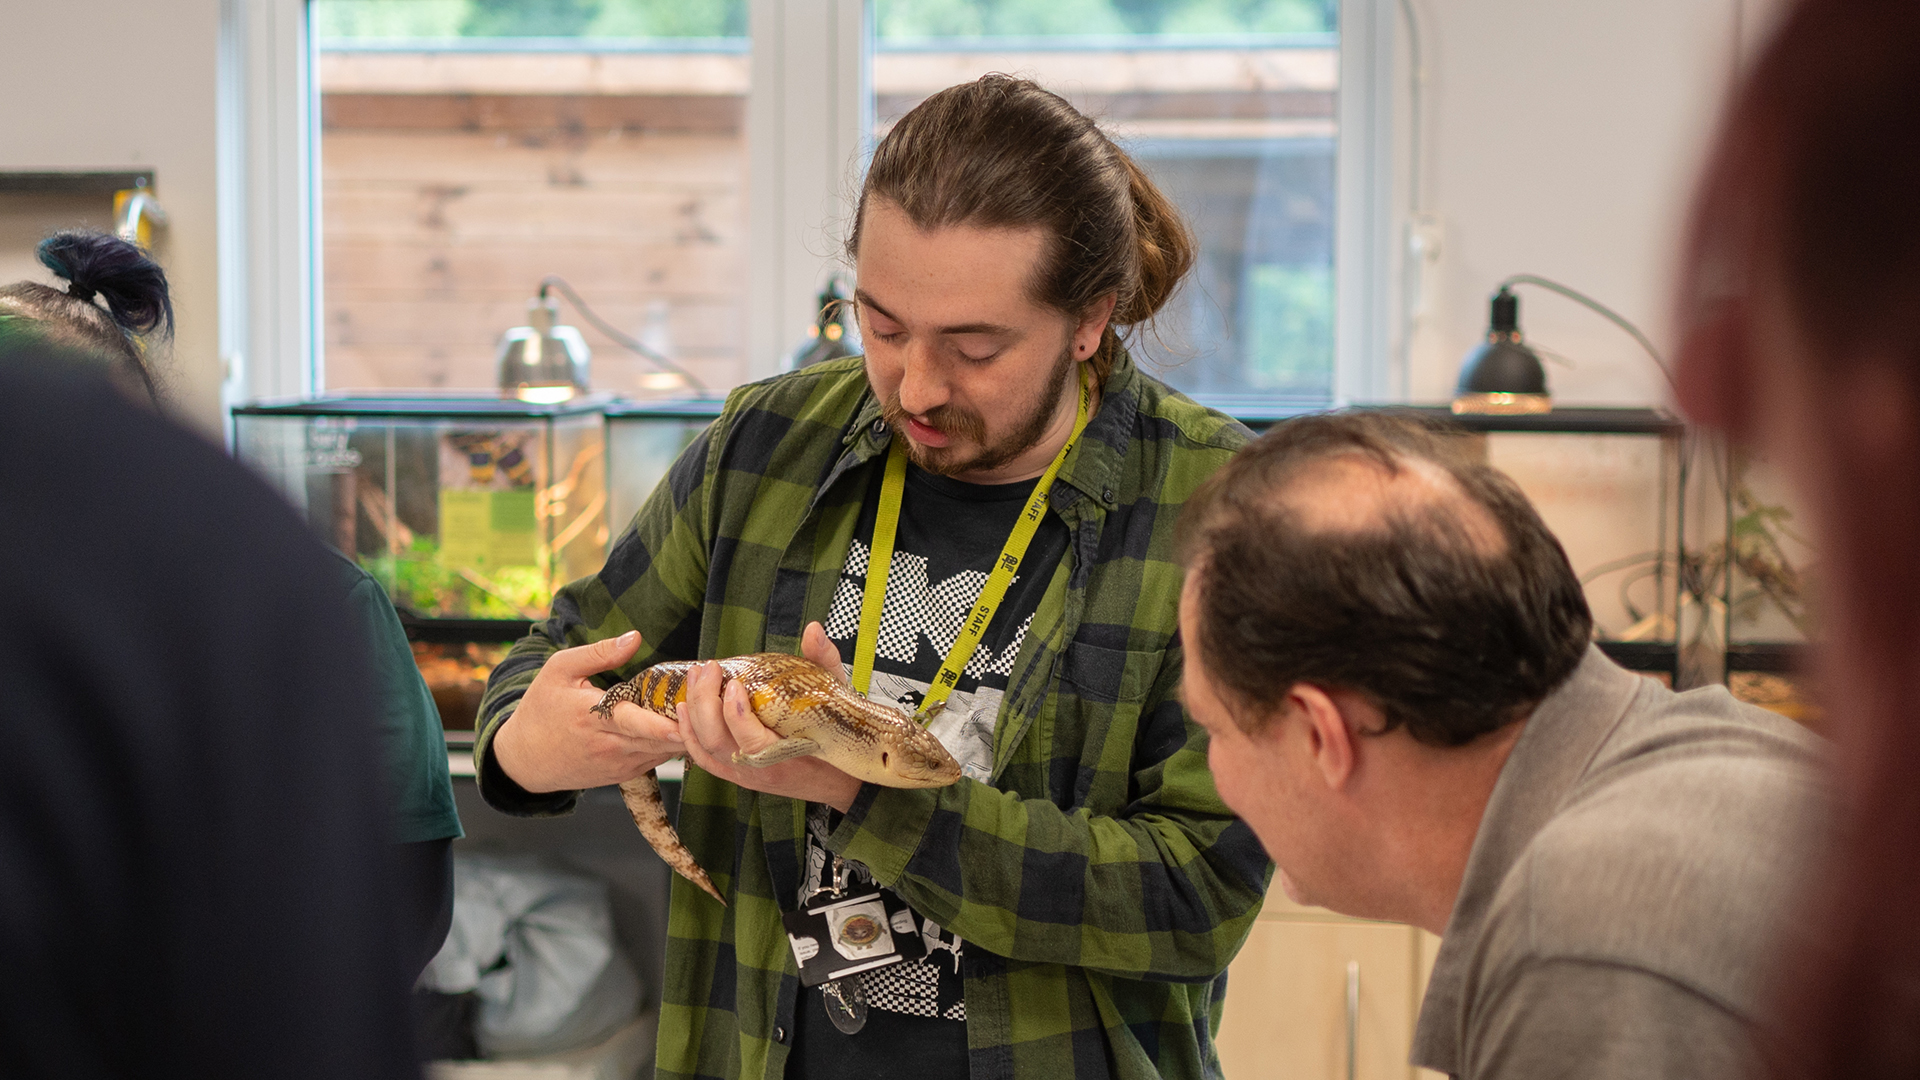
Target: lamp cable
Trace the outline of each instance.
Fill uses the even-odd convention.
[[[1542,288],[1575,301],[1607,319],[1632,337],[1653,361],[1662,374],[1671,390],[1678,394],[1675,378],[1669,364],[1648,337],[1631,322],[1609,307],[1579,291],[1553,280],[1535,274],[1516,274],[1505,279],[1499,284],[1499,289],[1508,289],[1514,285],[1526,284]]]
[[[1679,395],[1676,378],[1670,365],[1652,341],[1633,323],[1606,305],[1579,291],[1554,280],[1533,274],[1515,274],[1504,279],[1498,287],[1503,290],[1522,284],[1542,288],[1571,300],[1604,317],[1633,338],[1659,369],[1676,399]],[[1678,486],[1683,500],[1688,490],[1696,454],[1705,453],[1713,468],[1713,476],[1723,506],[1729,498],[1730,485],[1727,464],[1722,455],[1714,453],[1692,426],[1688,426],[1682,437],[1678,465]],[[1681,587],[1693,595],[1697,601],[1704,601],[1704,582],[1688,581],[1688,569],[1681,565]]]
[[[541,280],[538,296],[543,300],[547,299],[550,288],[557,288],[587,322],[616,343],[644,358],[663,371],[678,375],[694,389],[704,392],[708,388],[690,373],[666,356],[619,330],[597,314],[565,279],[557,275],[548,275]]]
[[[1398,0],[1398,8],[1405,26],[1409,56],[1409,119],[1408,146],[1409,164],[1408,175],[1410,215],[1417,220],[1423,212],[1423,167],[1422,163],[1423,99],[1427,73],[1418,17],[1412,0]]]

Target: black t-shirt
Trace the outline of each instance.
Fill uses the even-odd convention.
[[[916,710],[950,650],[1037,481],[995,485],[968,484],[909,465],[881,617],[870,697]],[[929,955],[859,975],[870,1008],[862,1031],[844,1035],[827,1020],[818,987],[802,992],[787,1076],[831,1080],[912,1074],[921,1080],[968,1076],[964,1000],[959,963],[966,943],[924,918],[921,931]],[[1004,691],[1033,615],[1070,540],[1065,525],[1051,513],[1043,518],[1012,584],[943,710],[929,728],[962,764],[964,775],[985,782],[993,768],[993,735]],[[825,628],[847,665],[852,665],[882,480],[877,474],[868,493]],[[840,815],[821,805],[809,807],[808,865],[803,875],[802,903],[817,890],[829,857],[821,843]],[[853,884],[871,884],[863,866],[851,864]]]

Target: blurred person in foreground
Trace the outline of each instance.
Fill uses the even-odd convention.
[[[438,711],[413,659],[404,628],[381,585],[348,557],[329,549],[340,601],[366,643],[373,676],[370,686],[384,750],[393,817],[392,832],[405,899],[394,911],[403,924],[403,945],[416,973],[432,959],[449,933],[452,904],[451,842],[461,835]],[[62,230],[38,245],[40,262],[69,285],[63,290],[31,281],[0,287],[0,316],[12,330],[58,347],[71,363],[96,370],[139,405],[163,408],[162,380],[150,353],[152,340],[170,337],[172,318],[170,290],[163,269],[137,245],[113,235],[89,230]]]
[[[1210,759],[1220,794],[1260,835],[1291,898],[1354,916],[1411,923],[1443,937],[1418,1021],[1413,1063],[1473,1080],[1546,1077],[1689,1078],[1739,1076],[1752,1062],[1751,1021],[1765,963],[1821,820],[1816,740],[1784,718],[1735,701],[1721,686],[1679,694],[1617,666],[1592,643],[1590,610],[1562,548],[1512,481],[1409,419],[1350,412],[1291,420],[1258,439],[1211,479],[1188,505],[1180,526],[1188,573],[1181,602],[1186,704],[1211,736]]]
[[[1838,835],[1810,876],[1820,887],[1787,943],[1786,967],[1774,993],[1769,1065],[1779,1076],[1866,1077],[1920,1076],[1920,269],[1920,5],[1908,0],[1811,0],[1792,7],[1738,89],[1697,194],[1679,298],[1680,402],[1695,420],[1721,428],[1781,466],[1804,500],[1821,566],[1822,629],[1816,649],[1816,678],[1835,743]]]
[[[0,1072],[9,1077],[379,1078],[415,1076],[386,812],[362,656],[328,554],[274,493],[215,448],[133,401],[91,351],[66,352],[15,306],[0,303],[0,521],[0,886]]]

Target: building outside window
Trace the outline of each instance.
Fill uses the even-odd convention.
[[[525,304],[545,274],[561,274],[614,326],[666,353],[712,388],[730,388],[760,370],[746,354],[749,263],[746,109],[751,79],[748,0],[313,0],[321,283],[319,302],[325,390],[490,389],[499,333],[525,321]],[[1333,397],[1335,99],[1339,85],[1338,15],[1331,0],[873,0],[868,10],[874,137],[932,91],[996,70],[1031,76],[1100,120],[1184,209],[1200,240],[1201,264],[1139,350],[1149,369],[1189,392],[1315,406]],[[642,394],[653,367],[567,312],[593,345],[595,388]],[[854,190],[861,161],[847,161],[847,191]]]
[[[1200,260],[1190,280],[1139,347],[1149,368],[1187,392],[1326,403],[1333,388],[1334,108],[1338,79],[1337,11],[1324,0],[874,0],[873,84],[876,137],[932,91],[994,71],[1025,75],[1062,94],[1104,125],[1185,212],[1199,240]]]
[[[545,275],[560,274],[610,323],[671,357],[708,385],[725,388],[742,380],[745,321],[746,149],[743,120],[750,75],[744,0],[314,0],[322,283],[319,303],[326,389],[491,389],[499,334],[526,321],[526,303]],[[596,388],[638,393],[655,367],[588,328]]]

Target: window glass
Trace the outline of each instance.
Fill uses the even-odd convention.
[[[746,234],[744,114],[749,80],[745,0],[311,0],[320,111],[319,181],[323,271],[321,301],[326,389],[493,389],[495,353],[503,330],[527,323],[527,304],[545,275],[560,275],[616,330],[668,356],[709,386],[730,387],[744,377]],[[618,345],[560,297],[561,321],[578,326],[593,349],[594,388],[644,394],[657,367]]]
[[[873,88],[877,137],[931,92],[994,70],[1031,77],[1098,119],[1184,210],[1199,239],[1201,258],[1187,286],[1135,348],[1158,374],[1187,392],[1323,403],[1331,397],[1333,382],[1333,304],[1335,97],[1338,86],[1337,12],[1332,0],[874,0]]]

